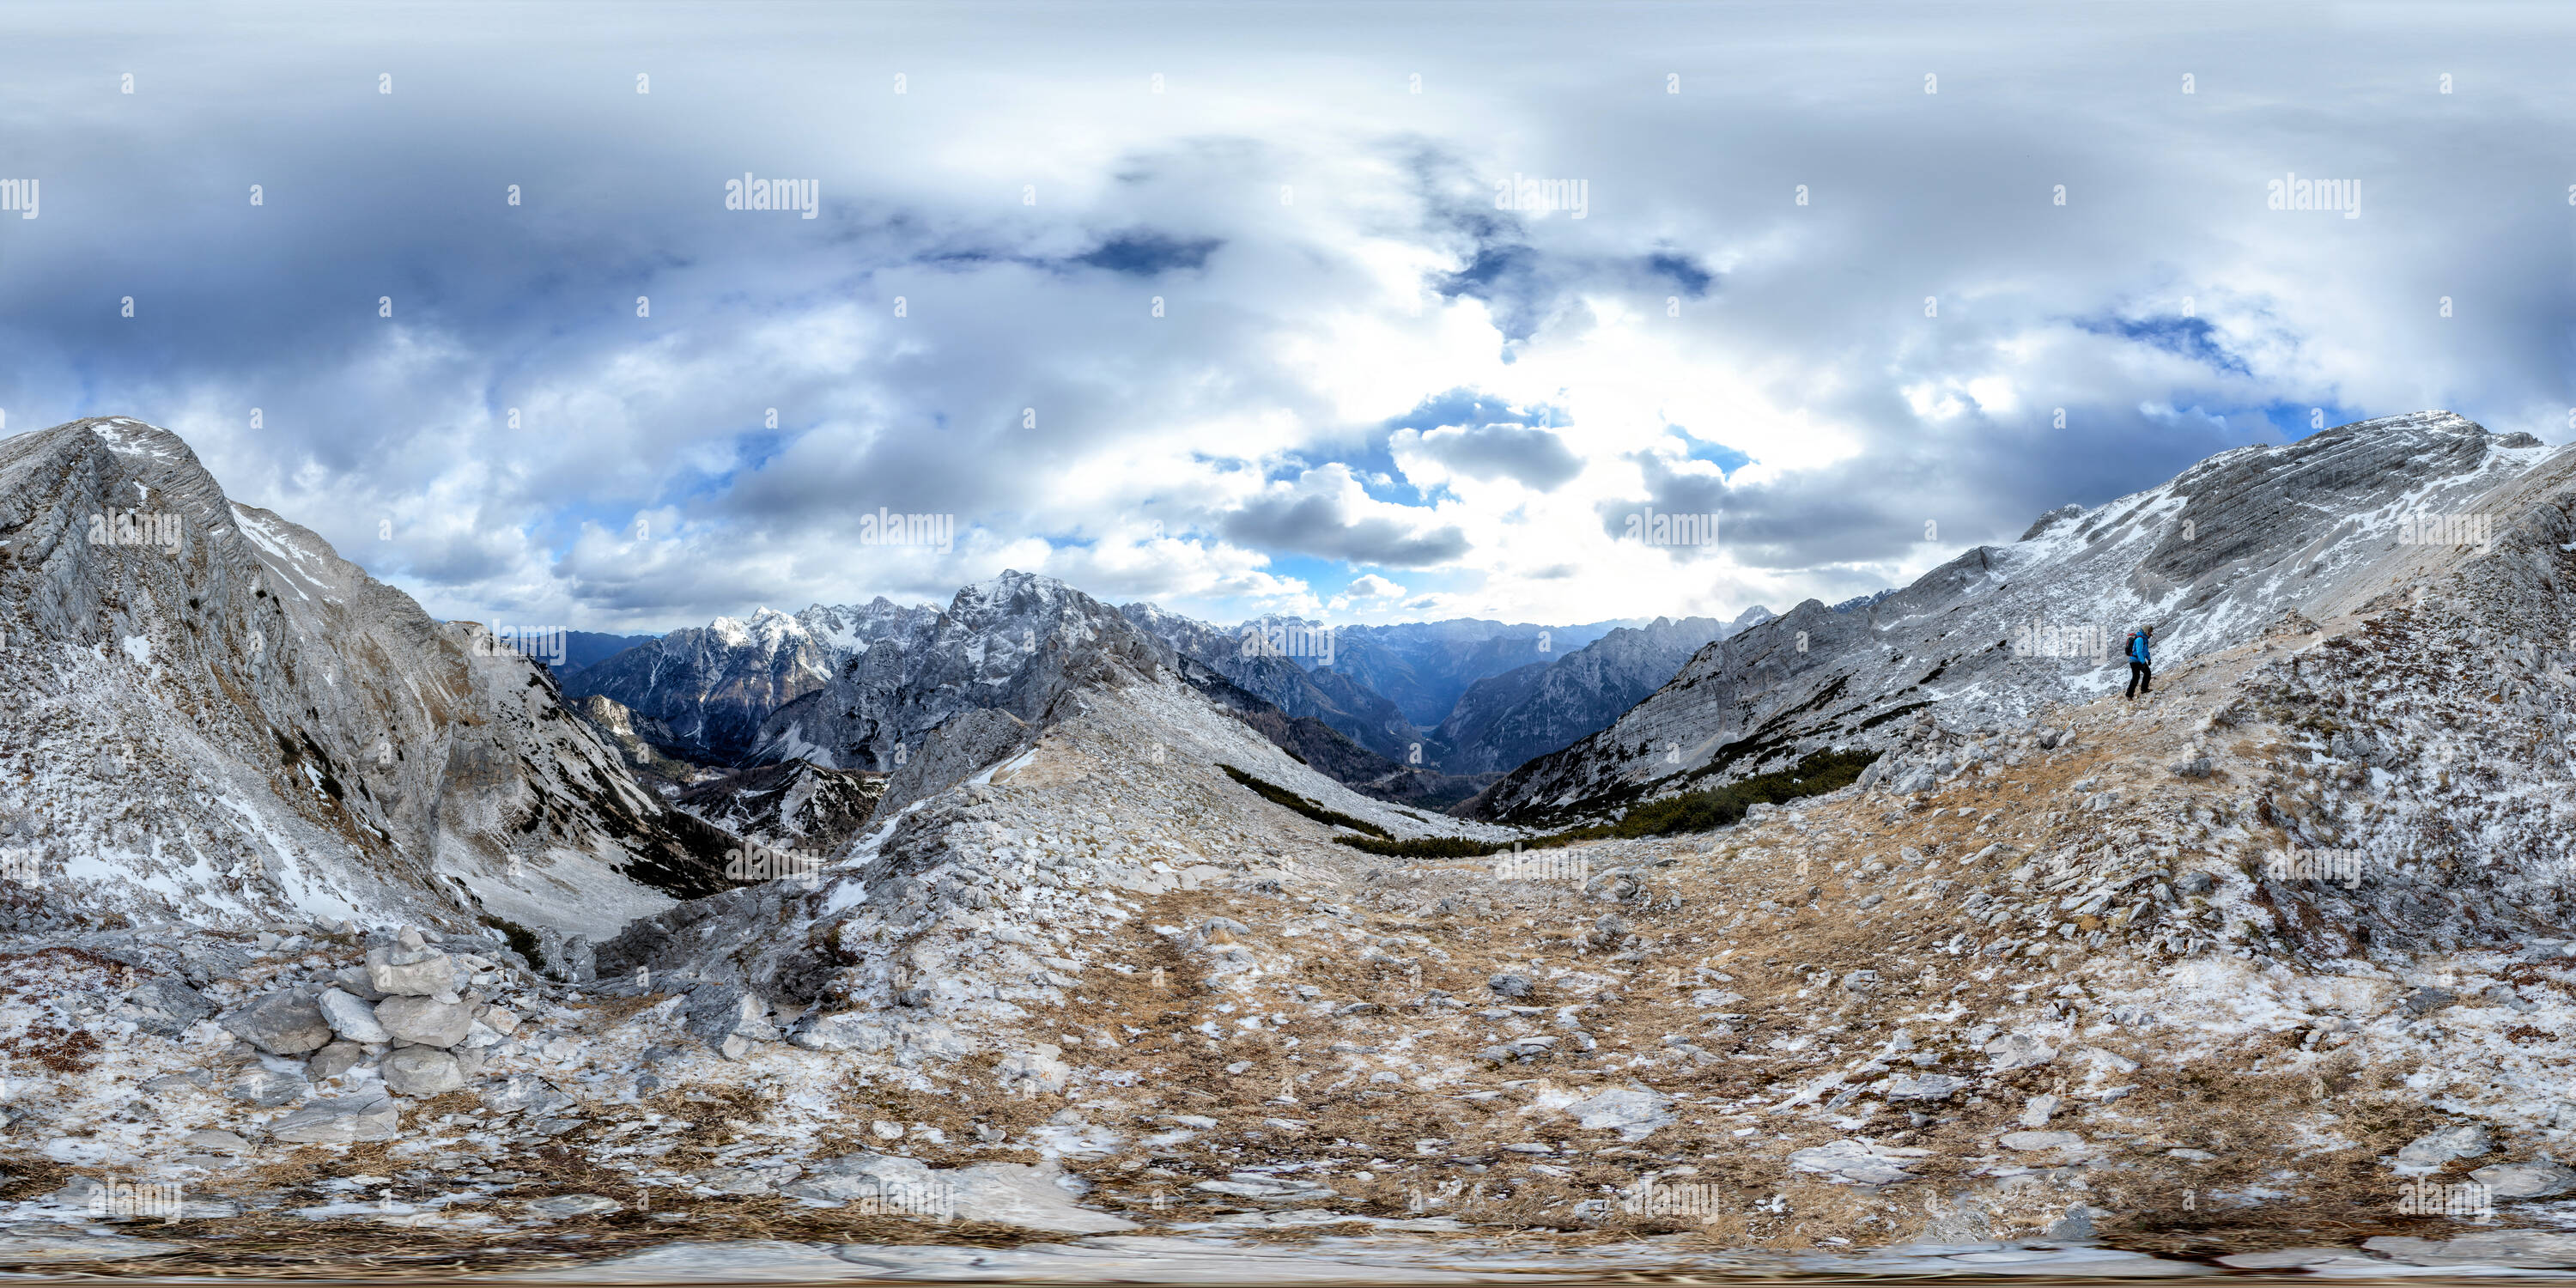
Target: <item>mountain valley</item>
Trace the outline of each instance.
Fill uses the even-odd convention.
[[[176,435],[110,417],[0,439],[0,914],[9,1098],[0,1264],[347,1270],[390,1254],[487,1273],[680,1279],[753,1264],[802,1278],[1504,1278],[1542,1251],[1559,1273],[2174,1273],[2575,1267],[2576,922],[2566,862],[2576,791],[2576,452],[2427,411],[2223,453],[2139,494],[2043,514],[2016,543],[1973,548],[1885,596],[1559,633],[1493,623],[1335,632],[1332,664],[1023,571],[963,587],[945,608],[874,604],[717,620],[552,673],[470,622],[440,623],[282,517],[230,501]],[[88,542],[91,515],[176,515],[176,547]],[[2124,698],[2120,641],[2155,626],[2151,692]],[[2481,543],[2423,540],[2425,515],[2484,515]],[[1799,780],[1821,752],[1864,766],[1850,778]]]

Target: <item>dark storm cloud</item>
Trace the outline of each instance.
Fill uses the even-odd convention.
[[[1211,254],[1223,244],[1216,238],[1184,239],[1144,229],[1113,235],[1093,250],[1075,258],[1073,262],[1130,276],[1151,277],[1175,270],[1194,270],[1202,268]]]
[[[1319,495],[1264,497],[1246,504],[1222,519],[1221,530],[1228,539],[1257,547],[1272,547],[1359,564],[1401,568],[1421,567],[1459,559],[1471,548],[1463,535],[1453,526],[1418,532],[1383,516],[1354,518],[1336,498]]]
[[[1582,472],[1582,462],[1554,432],[1518,424],[1491,424],[1436,429],[1420,433],[1413,445],[1457,473],[1480,479],[1508,477],[1540,491],[1552,490]]]
[[[1686,255],[1659,253],[1646,258],[1645,265],[1647,271],[1674,284],[1686,298],[1697,299],[1705,297],[1716,276],[1699,265]]]

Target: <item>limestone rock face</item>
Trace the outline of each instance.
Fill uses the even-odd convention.
[[[1617,629],[1582,648],[1478,681],[1469,687],[1437,729],[1443,770],[1460,774],[1508,771],[1602,729],[1669,681],[1703,648],[1736,632],[1736,625],[1709,618],[1657,619],[1646,627]]]
[[[211,1013],[214,1007],[198,992],[175,980],[162,979],[143,982],[128,992],[124,1004],[118,1011],[119,1017],[130,1019],[146,1031],[166,1036],[177,1036]]]
[[[1123,605],[1121,615],[1165,646],[1176,657],[1199,665],[1291,718],[1313,718],[1377,755],[1398,763],[1407,762],[1415,748],[1430,744],[1431,732],[1416,725],[1392,699],[1338,670],[1311,665],[1316,659],[1287,655],[1261,647],[1247,647],[1246,628],[1257,632],[1267,625],[1307,625],[1263,620],[1229,630],[1168,612],[1148,602]]]
[[[995,579],[961,588],[949,606],[902,647],[873,647],[847,661],[823,688],[774,712],[763,725],[760,759],[801,758],[842,769],[888,772],[923,747],[933,732],[969,710],[995,708],[1028,723],[1045,724],[1058,701],[1084,684],[1142,677],[1169,663],[1170,652],[1107,606],[1053,578],[1010,571]]]
[[[768,848],[829,855],[842,849],[866,821],[888,788],[888,777],[829,768],[798,759],[725,772],[696,783],[674,797],[678,807],[751,842]]]
[[[1632,793],[1704,788],[1793,764],[1800,755],[1829,745],[1894,746],[1909,732],[1903,715],[1937,701],[1945,728],[1966,729],[2027,717],[2051,701],[2091,701],[2126,684],[2122,645],[2132,626],[2154,625],[2159,667],[2249,641],[2286,611],[2346,611],[2385,589],[2398,568],[2428,552],[2405,538],[2398,511],[2477,512],[2551,452],[2529,435],[2495,435],[2456,414],[2436,411],[2357,422],[2283,445],[2240,448],[2210,458],[2161,486],[2073,514],[2053,512],[2012,545],[1975,547],[1893,594],[1840,611],[1812,600],[1702,651],[1657,692],[1593,735],[1517,769],[1459,812],[1511,822],[1573,812]]]
[[[82,918],[120,914],[145,922],[360,916],[368,920],[470,924],[480,914],[601,934],[672,899],[711,892],[725,838],[658,801],[562,705],[546,670],[479,623],[441,623],[284,517],[231,501],[179,437],[127,418],[96,418],[0,439],[0,638],[0,746],[48,745],[29,776],[0,777],[0,819],[35,814],[53,819],[35,845],[51,913]],[[475,889],[482,906],[469,909],[458,883]]]
[[[996,764],[1023,748],[1033,735],[1028,725],[1010,712],[994,709],[979,709],[962,714],[934,730],[891,776],[877,811],[889,817],[911,803],[939,793]]]
[[[705,628],[686,628],[620,653],[583,670],[566,689],[570,697],[600,695],[618,702],[641,740],[675,748],[710,764],[737,764],[751,757],[762,742],[764,722],[779,708],[822,689],[843,666],[883,645],[898,653],[911,646],[938,613],[924,606],[897,606],[881,596],[870,604],[835,607],[816,605],[792,616],[764,608],[745,619],[719,618]]]
[[[580,676],[567,679],[567,708],[585,722],[602,743],[615,751],[642,780],[683,784],[695,781],[703,772],[698,765],[675,757],[664,750],[680,741],[665,722],[638,714],[614,698],[600,693],[573,694]]]

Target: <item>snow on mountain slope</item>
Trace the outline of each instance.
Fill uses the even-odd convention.
[[[1301,621],[1273,618],[1258,619],[1229,630],[1168,612],[1150,603],[1131,603],[1119,609],[1122,615],[1177,653],[1197,661],[1292,718],[1313,717],[1369,751],[1398,764],[1421,763],[1430,751],[1431,735],[1411,722],[1393,700],[1349,675],[1319,666],[1321,646],[1303,647],[1326,638],[1324,627]],[[1264,641],[1298,641],[1294,654],[1276,650]],[[1263,633],[1273,628],[1289,632],[1274,636]]]
[[[2087,511],[2071,506],[2043,516],[2018,543],[1975,548],[1879,601],[1840,614],[1812,600],[1702,652],[1665,687],[1595,735],[1513,772],[1470,806],[1482,817],[1523,821],[1614,807],[1629,800],[1776,768],[1823,744],[1885,745],[1905,712],[1935,706],[1945,724],[1965,728],[2024,716],[2048,701],[2084,701],[2121,688],[2128,674],[2118,655],[2130,626],[2154,624],[2159,669],[2253,638],[2288,610],[2376,593],[2413,514],[2466,515],[2550,453],[2530,435],[2497,436],[2454,414],[2436,411],[2357,422],[2286,445],[2240,448],[2209,458],[2167,483]]]
[[[820,767],[803,761],[788,761],[727,772],[681,791],[674,804],[752,842],[775,849],[823,855],[842,850],[886,791],[886,779]]]
[[[481,914],[578,933],[607,934],[628,918],[716,888],[722,834],[663,806],[562,705],[548,673],[473,623],[438,623],[300,527],[264,510],[232,503],[177,436],[126,418],[90,419],[0,440],[0,845],[50,915],[239,923],[288,913],[470,925]]]
[[[1219,769],[1228,765],[1394,835],[1510,839],[1511,830],[1417,812],[1359,795],[1293,759],[1165,669],[1134,669],[1124,660],[1054,689],[1045,724],[1023,748],[930,796],[878,818],[813,881],[775,881],[690,902],[638,922],[598,952],[603,975],[651,966],[656,976],[739,985],[812,1008],[799,1044],[878,1052],[903,1064],[1017,1046],[1052,1035],[1039,1016],[1071,995],[1072,977],[1092,964],[1118,969],[1104,947],[1056,934],[1127,922],[1137,899],[1208,886],[1277,885],[1297,874],[1303,854],[1356,870],[1382,862],[1331,840],[1356,834],[1274,805]],[[962,623],[1069,607],[1060,584],[1015,574],[960,595]]]
[[[604,695],[669,727],[679,749],[706,760],[732,764],[747,757],[759,743],[762,724],[777,709],[824,686],[844,664],[881,643],[904,647],[937,615],[931,608],[898,606],[881,597],[868,605],[834,607],[816,605],[792,616],[762,608],[747,619],[719,618],[703,628],[685,628],[602,661],[572,678],[570,696]]]
[[[902,648],[873,647],[848,659],[821,687],[773,711],[764,721],[754,759],[802,758],[833,768],[877,772],[892,770],[940,726],[973,709],[999,709],[1029,723],[1044,722],[1053,703],[1075,685],[1097,680],[1147,675],[1170,661],[1169,651],[1107,606],[1053,578],[1009,571],[994,579],[960,588],[949,606],[901,638]]]

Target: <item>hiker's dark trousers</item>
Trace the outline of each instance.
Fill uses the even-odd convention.
[[[2141,692],[2151,692],[2152,669],[2149,664],[2132,661],[2130,665],[2130,680],[2126,696],[2132,699]]]

